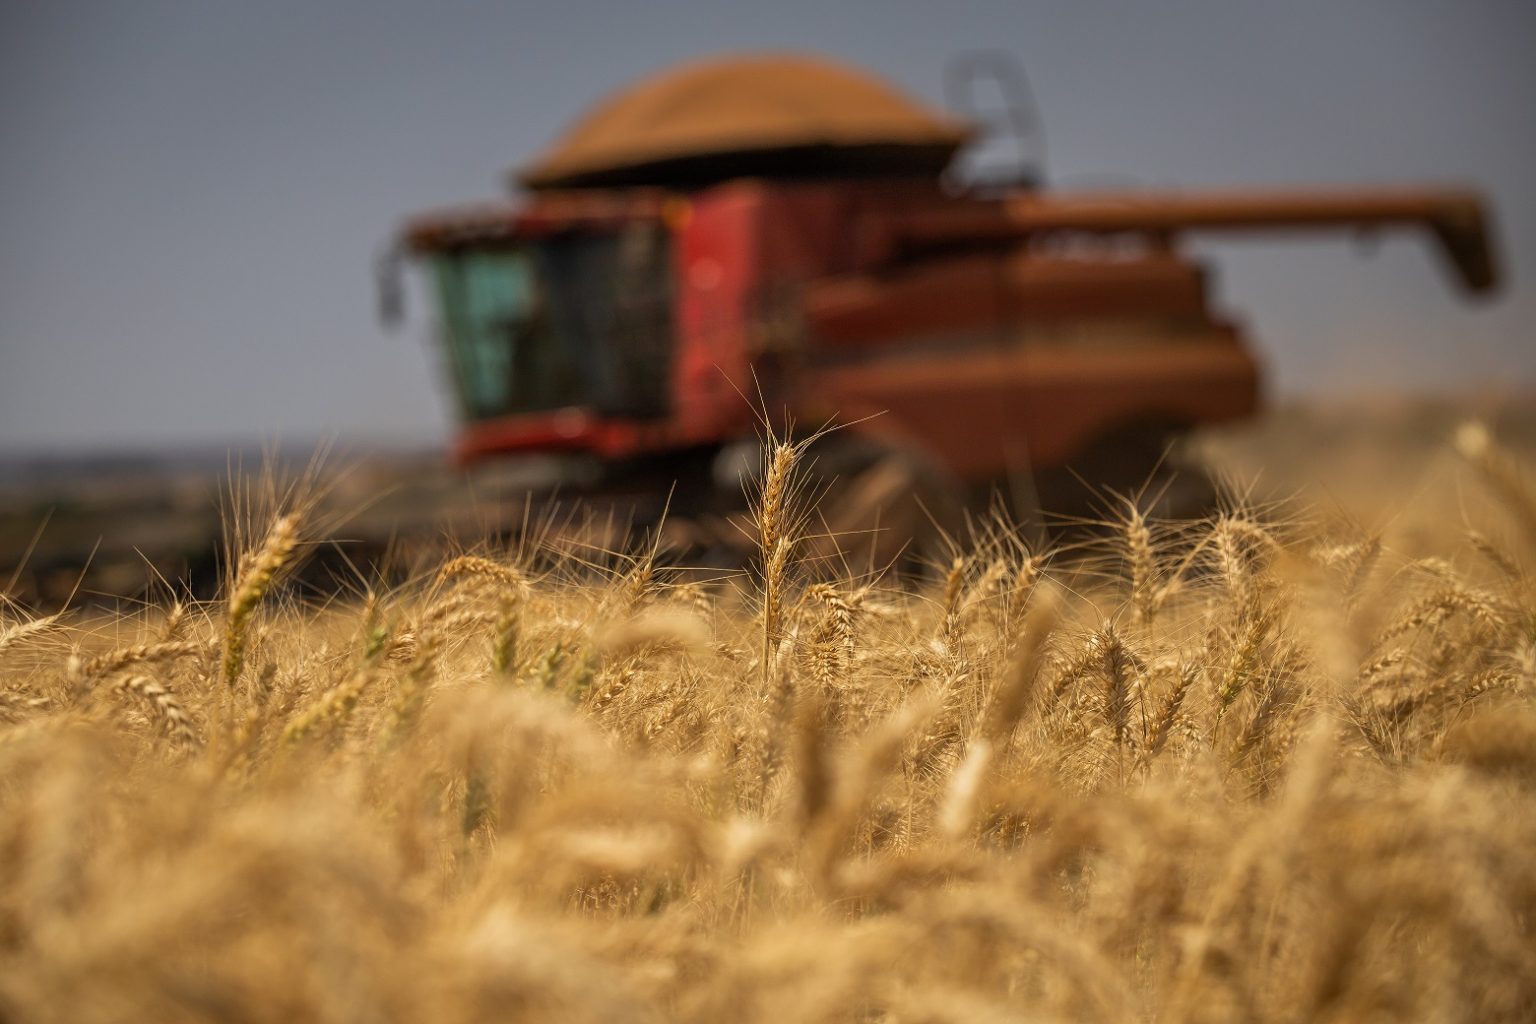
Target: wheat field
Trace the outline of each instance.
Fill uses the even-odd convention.
[[[753,519],[759,557],[750,573],[715,583],[684,579],[643,543],[626,558],[552,557],[533,546],[459,552],[404,584],[318,605],[301,602],[283,579],[322,538],[302,501],[253,502],[230,522],[235,568],[220,601],[44,616],[0,603],[0,1021],[862,1021],[1515,1021],[1536,1018],[1536,513],[1530,469],[1481,428],[1466,427],[1451,446],[1467,475],[1458,513],[1429,540],[1232,490],[1219,513],[1193,523],[1149,521],[1134,498],[1110,499],[1104,528],[1057,551],[995,523],[977,528],[916,583],[805,562],[815,497],[796,487],[800,448],[769,447]]]

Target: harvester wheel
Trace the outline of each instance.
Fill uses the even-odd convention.
[[[1036,477],[1040,505],[1048,522],[1069,523],[1076,520],[1093,519],[1113,509],[1119,498],[1135,499],[1145,513],[1161,519],[1192,519],[1207,513],[1216,505],[1217,493],[1213,482],[1199,462],[1190,455],[1185,431],[1162,423],[1144,423],[1125,426],[1099,438],[1064,467],[1043,472]]]
[[[864,574],[914,569],[941,556],[946,537],[954,536],[963,525],[966,494],[960,484],[941,469],[916,453],[854,440],[839,446],[813,447],[816,504],[811,517],[805,551],[808,563],[825,571]]]

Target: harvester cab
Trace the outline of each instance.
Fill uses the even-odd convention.
[[[1186,233],[1419,228],[1435,239],[1467,292],[1488,292],[1497,280],[1479,196],[1460,190],[1382,190],[1200,194],[1056,194],[1027,183],[961,190],[944,174],[976,132],[972,124],[920,105],[873,78],[822,60],[792,55],[707,60],[658,74],[602,104],[517,177],[517,201],[423,214],[406,224],[401,247],[428,271],[462,420],[456,455],[465,463],[519,453],[571,453],[657,493],[704,494],[704,479],[764,426],[842,424],[821,463],[841,481],[849,522],[841,524],[835,499],[829,529],[856,531],[874,515],[898,545],[907,521],[884,506],[894,496],[920,499],[928,515],[998,486],[1032,504],[1069,503],[1070,480],[1125,488],[1160,464],[1169,442],[1194,426],[1246,417],[1258,408],[1260,369],[1237,324],[1210,307],[1205,270],[1176,249]]]

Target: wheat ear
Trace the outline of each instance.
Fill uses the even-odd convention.
[[[242,568],[228,603],[221,674],[226,685],[232,687],[238,678],[244,663],[247,632],[252,615],[280,570],[286,565],[298,543],[299,516],[295,513],[280,517],[274,524],[261,548],[242,560]]]
[[[181,704],[169,689],[157,681],[146,676],[134,675],[120,680],[113,688],[118,694],[131,694],[138,697],[150,705],[158,716],[167,734],[176,745],[185,748],[197,746],[198,741],[191,719]]]
[[[765,686],[770,682],[775,661],[774,654],[783,635],[783,596],[793,539],[790,534],[788,509],[792,472],[799,456],[795,446],[779,441],[769,457],[760,497],[754,510],[759,536],[759,548],[763,563],[763,674]]]
[[[85,662],[79,671],[82,678],[88,680],[103,677],[125,669],[133,665],[160,661],[187,656],[204,650],[203,645],[191,642],[177,641],[162,641],[153,643],[133,645],[104,654]]]
[[[0,633],[0,653],[11,647],[16,645],[31,637],[42,633],[56,625],[60,616],[56,614],[19,623],[9,627]]]

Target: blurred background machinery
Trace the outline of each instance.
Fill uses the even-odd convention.
[[[826,532],[853,538],[881,565],[926,525],[951,527],[959,510],[1001,496],[1015,517],[1081,512],[1092,494],[1141,488],[1166,511],[1187,512],[1203,493],[1197,469],[1179,466],[1178,441],[1194,427],[1246,417],[1258,408],[1262,373],[1241,325],[1210,304],[1207,268],[1179,251],[1189,233],[1420,230],[1432,238],[1463,293],[1486,293],[1497,283],[1482,203],[1474,192],[1454,189],[1258,190],[1220,193],[1060,192],[1046,188],[1037,123],[1025,77],[1007,57],[982,52],[956,60],[947,79],[951,101],[971,117],[930,110],[857,69],[802,55],[726,56],[667,69],[604,101],[514,177],[517,200],[423,214],[408,221],[398,251],[420,260],[430,279],[462,423],[455,450],[464,464],[531,454],[556,459],[551,481],[571,496],[620,501],[631,522],[655,522],[670,493],[671,515],[690,523],[740,504],[742,477],[765,430],[789,437],[838,426],[814,445]],[[978,119],[971,100],[982,91],[1003,99],[997,114]],[[384,308],[398,316],[399,284],[385,275]],[[705,529],[699,544],[728,543],[732,530]]]
[[[963,54],[945,76],[951,112],[925,107],[864,72],[819,58],[789,54],[720,56],[667,69],[602,102],[512,178],[512,198],[410,217],[379,266],[381,312],[400,321],[407,264],[421,269],[459,416],[455,469],[417,458],[375,461],[323,492],[341,543],[313,554],[311,574],[321,581],[358,580],[389,554],[398,565],[447,534],[467,540],[516,534],[530,522],[578,528],[596,546],[665,522],[665,540],[695,562],[741,563],[743,490],[767,433],[803,439],[831,426],[809,449],[817,508],[809,551],[881,567],[982,504],[998,501],[1017,519],[1084,512],[1094,494],[1141,490],[1154,511],[1187,513],[1210,495],[1198,468],[1183,461],[1178,442],[1199,426],[1242,420],[1260,408],[1263,372],[1241,323],[1211,303],[1210,270],[1180,249],[1190,234],[1416,231],[1431,239],[1463,294],[1487,294],[1498,282],[1482,200],[1469,189],[1380,187],[1344,191],[1068,192],[1048,187],[1039,122],[1024,74],[1005,55]],[[135,594],[159,578],[209,592],[219,575],[216,483],[220,466],[19,468],[0,504],[0,581],[19,599],[56,604],[77,593]]]

